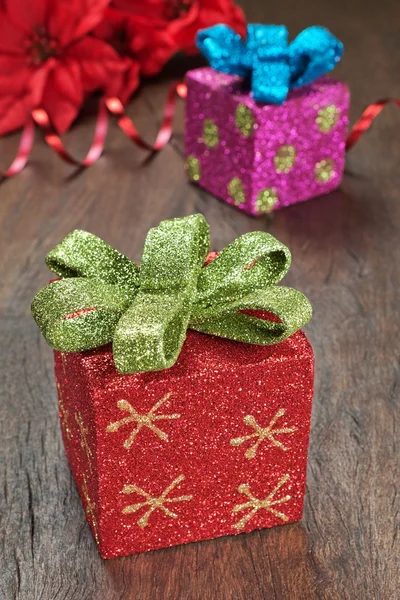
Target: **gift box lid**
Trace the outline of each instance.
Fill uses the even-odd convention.
[[[287,339],[277,344],[266,346],[242,343],[204,334],[196,331],[188,330],[186,339],[179,357],[174,366],[166,370],[125,375],[120,374],[116,369],[112,357],[112,344],[89,351],[69,354],[73,359],[70,363],[75,377],[82,376],[82,368],[84,372],[85,382],[92,390],[97,390],[123,378],[137,383],[139,379],[145,384],[161,377],[176,378],[192,378],[203,376],[205,372],[222,374],[234,370],[247,369],[252,366],[263,365],[267,368],[269,364],[302,360],[309,360],[313,355],[312,347],[303,331],[298,331]]]
[[[244,104],[250,109],[257,111],[264,112],[278,111],[282,109],[282,105],[265,104],[254,101],[248,82],[238,75],[232,75],[217,71],[209,67],[204,67],[189,71],[186,75],[185,81],[188,86],[188,91],[190,92],[192,81],[206,87],[213,92],[220,92],[227,95],[232,98],[235,102]],[[287,107],[287,102],[291,104],[296,102],[300,99],[304,99],[305,101],[314,102],[317,97],[323,95],[328,91],[343,90],[344,86],[347,90],[347,85],[342,82],[327,76],[322,76],[310,84],[289,91],[287,99],[285,102],[285,111]]]

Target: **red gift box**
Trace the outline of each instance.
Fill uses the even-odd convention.
[[[72,232],[46,256],[47,265],[62,278],[39,290],[32,303],[32,313],[46,340],[55,350],[55,366],[62,431],[67,454],[86,514],[102,556],[108,558],[291,522],[302,518],[313,385],[313,351],[301,328],[311,317],[311,304],[299,291],[276,285],[290,268],[290,251],[266,232],[247,233],[231,243],[217,256],[209,251],[209,226],[201,214],[162,222],[147,234],[140,268],[93,234],[78,230]]]
[[[244,344],[188,330],[186,341],[174,367],[162,371],[121,375],[115,368],[110,345],[86,352],[67,353],[55,352],[55,366],[62,433],[69,462],[84,508],[102,557],[108,558],[264,528],[299,520],[302,516],[313,391],[313,351],[304,333],[298,332],[279,344],[268,346]]]

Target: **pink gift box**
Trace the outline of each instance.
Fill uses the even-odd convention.
[[[256,216],[327,193],[338,187],[343,176],[350,96],[347,84],[324,76],[309,85],[290,91],[287,100],[281,105],[260,104],[255,102],[241,77],[222,73],[207,67],[189,71],[186,76],[187,94],[185,121],[185,149],[187,174],[191,180],[216,196],[244,211]]]

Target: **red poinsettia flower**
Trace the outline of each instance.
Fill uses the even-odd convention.
[[[138,61],[142,73],[148,76],[158,73],[166,62],[178,51],[178,47],[165,28],[165,23],[156,16],[148,16],[145,9],[148,4],[144,3],[141,7],[140,15],[118,10],[112,7],[106,10],[104,20],[94,31],[95,36],[111,44],[121,56],[128,56]]]
[[[123,58],[107,43],[88,34],[102,19],[109,0],[0,0],[0,134],[6,133],[23,125],[26,119],[27,110],[38,105],[47,111],[56,129],[61,133],[66,131],[77,115],[86,95],[98,88],[111,95],[118,95],[128,79],[131,91],[138,82],[138,66],[128,57]]]
[[[195,42],[196,35],[199,30],[220,23],[226,24],[232,28],[244,38],[246,31],[246,21],[242,10],[230,0],[200,0],[193,2],[183,0],[183,2],[177,2],[174,4],[188,6],[186,14],[182,8],[183,12],[180,17],[172,20],[169,25],[169,32],[181,50],[187,53],[194,53],[198,51]]]
[[[195,37],[198,30],[218,23],[224,23],[231,26],[240,34],[244,36],[245,32],[245,20],[242,10],[229,0],[112,0],[109,8],[105,14],[106,23],[113,23],[113,33],[109,26],[102,24],[96,31],[96,35],[110,42],[121,54],[133,57],[139,61],[142,73],[147,76],[157,74],[170,58],[179,51],[184,51],[190,53],[196,52]]]

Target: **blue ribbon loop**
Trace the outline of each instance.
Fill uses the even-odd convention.
[[[276,104],[281,104],[286,100],[289,90],[311,83],[320,76],[331,71],[340,60],[343,52],[343,44],[326,29],[320,26],[312,26],[303,30],[289,45],[288,40],[288,32],[285,26],[252,24],[247,26],[247,38],[244,42],[239,35],[226,25],[220,24],[199,31],[197,35],[197,47],[215,70],[251,79],[251,87],[254,99],[258,102]]]

